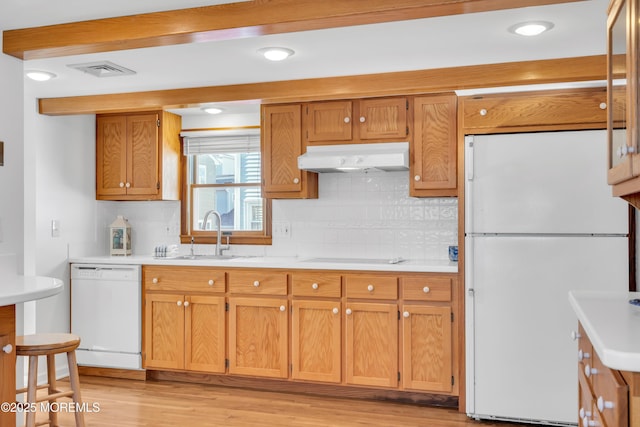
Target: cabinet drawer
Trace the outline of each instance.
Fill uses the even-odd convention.
[[[228,276],[230,293],[240,294],[265,295],[287,295],[287,274],[284,272],[274,272],[263,270],[254,270],[252,271],[230,271]]]
[[[225,271],[223,270],[204,267],[187,267],[165,266],[145,266],[143,269],[143,280],[145,290],[150,291],[156,290],[185,292],[189,291],[200,292],[225,292]]]
[[[345,276],[346,294],[348,298],[386,299],[397,299],[398,291],[398,278],[394,276],[354,275]]]
[[[619,372],[611,369],[602,364],[597,354],[592,354],[592,372],[591,377],[593,393],[594,393],[593,399],[596,406],[607,426],[624,426],[628,425],[628,388],[624,380]]]
[[[292,296],[309,296],[326,297],[339,298],[341,295],[341,276],[337,274],[326,274],[321,272],[292,273]]]
[[[400,281],[402,285],[403,295],[403,300],[430,301],[441,301],[446,302],[451,301],[452,283],[452,278],[446,277],[401,277]]]

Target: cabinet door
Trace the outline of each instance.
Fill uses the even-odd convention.
[[[297,159],[303,152],[301,122],[301,105],[296,105],[262,106],[262,128],[261,133],[262,147],[263,184],[266,197],[277,198],[317,198],[317,174],[298,170]]]
[[[306,128],[307,142],[311,143],[316,142],[350,141],[352,138],[352,101],[330,101],[328,102],[316,102],[308,104],[306,108]]]
[[[0,403],[7,402],[16,402],[16,364],[15,341],[15,304],[8,306],[0,306],[0,377],[2,380],[0,383]],[[0,426],[12,426],[16,425],[16,420],[15,413],[8,411],[0,411]],[[11,348],[7,347],[5,351],[5,346],[11,346]]]
[[[159,179],[159,154],[158,150],[159,142],[159,117],[157,113],[150,114],[132,115],[127,118],[127,128],[128,146],[127,181],[126,186],[128,195],[136,195],[157,196],[160,190]]]
[[[221,373],[225,373],[225,301],[224,297],[202,296],[193,295],[185,297],[185,366],[186,370]]]
[[[144,341],[145,353],[144,362],[145,368],[158,368],[183,369],[184,365],[184,296],[180,294],[145,294],[145,337]]]
[[[398,387],[398,313],[396,304],[358,303],[346,303],[346,383],[351,384],[388,387]]]
[[[442,95],[418,97],[414,99],[414,139],[412,147],[412,157],[410,168],[410,196],[456,196],[456,179],[457,161],[456,154],[457,128],[456,124],[457,106],[457,99],[454,93],[450,95]]]
[[[387,139],[394,138],[392,139],[403,140],[408,137],[407,118],[408,105],[406,98],[384,98],[380,99],[367,99],[359,101],[359,112],[358,116],[359,128],[359,135],[361,140]]]
[[[96,190],[97,196],[106,195],[122,195],[126,194],[126,189],[125,185],[127,178],[127,133],[126,116],[97,116],[96,121],[97,130],[96,137]]]
[[[292,379],[339,383],[341,379],[341,306],[339,301],[319,301],[297,300],[292,302],[293,311],[292,324]]]
[[[288,377],[288,321],[287,300],[283,298],[229,298],[229,373],[234,374],[284,378]]]
[[[450,392],[452,388],[452,330],[451,307],[438,306],[404,305],[402,313],[402,337],[403,359],[402,380],[403,388],[426,391],[441,392]]]

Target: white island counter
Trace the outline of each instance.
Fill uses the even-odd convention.
[[[634,372],[640,372],[640,307],[629,305],[629,299],[640,298],[640,292],[626,292],[622,293],[591,291],[574,291],[569,294],[570,303],[589,338],[596,352],[605,366],[618,370]]]
[[[58,279],[47,277],[28,277],[10,274],[0,278],[0,403],[14,402],[16,398],[16,379],[15,330],[15,304],[26,302],[52,296],[61,292],[63,288],[63,282]],[[3,410],[0,414],[0,426],[15,425],[15,413]]]

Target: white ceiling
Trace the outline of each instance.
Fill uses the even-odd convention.
[[[609,0],[589,0],[580,2],[389,23],[230,40],[24,61],[24,68],[51,71],[57,75],[56,79],[42,83],[25,82],[25,92],[38,97],[55,97],[233,84],[400,71],[505,62],[605,54],[606,47],[606,11]],[[225,3],[231,2],[222,0],[111,0],[104,2],[81,0],[1,0],[0,5],[0,29],[13,29],[82,20]],[[71,64],[108,60],[138,72],[133,76],[98,78],[67,67]],[[527,38],[508,33],[506,29],[515,23],[529,20],[546,20],[556,24],[552,30],[536,38]],[[296,54],[284,62],[268,62],[255,52],[265,46],[284,46],[295,50]]]

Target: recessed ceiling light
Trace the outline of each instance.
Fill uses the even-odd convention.
[[[25,72],[25,75],[32,80],[37,81],[47,81],[56,77],[57,76],[53,73],[44,71],[34,70],[29,70]]]
[[[542,33],[551,29],[555,26],[553,23],[545,21],[532,21],[526,22],[519,23],[509,27],[508,31],[519,35],[526,36],[536,36],[542,34]]]
[[[280,61],[292,56],[295,52],[291,49],[280,47],[269,47],[265,48],[262,48],[257,51],[262,54],[266,59],[273,61]]]
[[[214,107],[203,107],[202,110],[203,111],[209,114],[219,114],[223,112],[223,110],[222,108]]]

